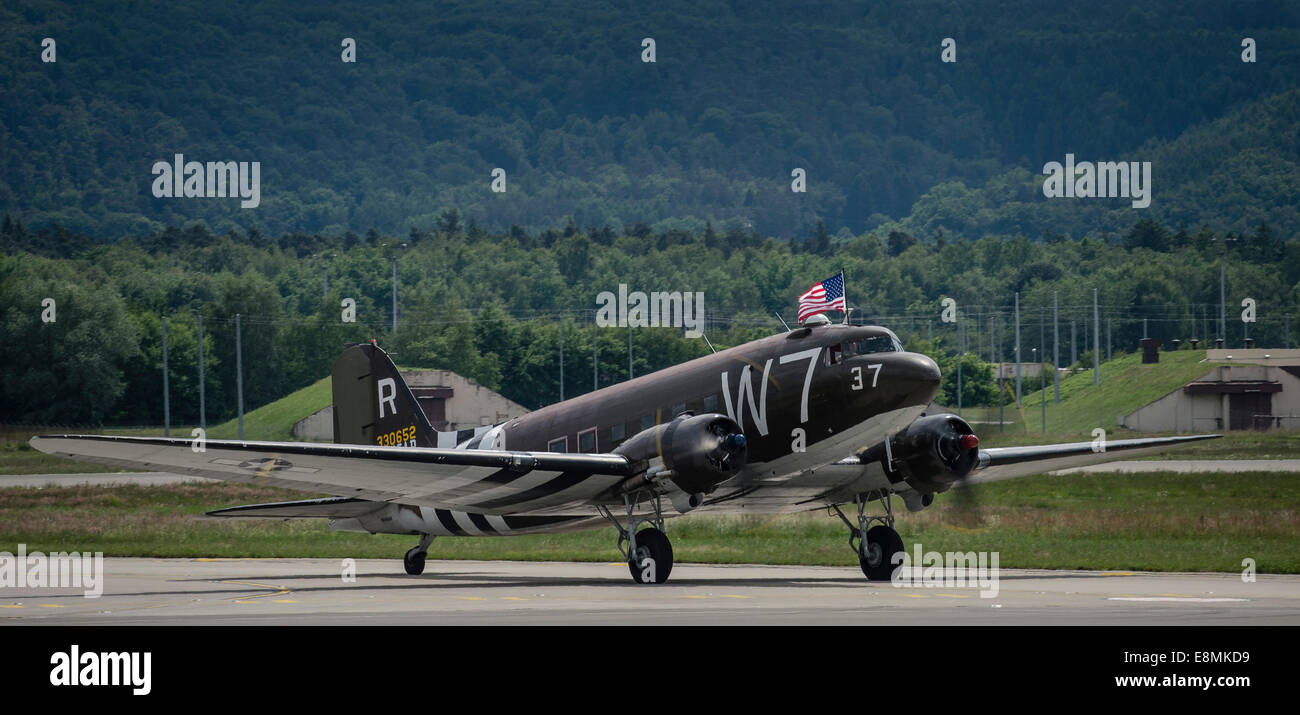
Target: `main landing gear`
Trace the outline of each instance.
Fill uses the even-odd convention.
[[[835,512],[850,530],[849,543],[858,556],[861,569],[868,579],[874,581],[888,581],[895,569],[900,568],[905,550],[901,537],[893,527],[894,521],[890,493],[878,499],[886,512],[882,515],[866,515],[867,501],[861,494],[853,500],[857,510],[857,526],[850,522],[837,505],[831,505]]]
[[[435,537],[430,534],[424,533],[421,534],[419,543],[406,552],[403,559],[405,571],[411,575],[419,575],[423,573],[428,549]]]
[[[619,533],[618,548],[627,561],[633,580],[639,583],[663,583],[667,581],[673,565],[673,553],[670,541],[665,533],[660,497],[653,495],[654,518],[643,519],[634,515],[640,493],[624,496],[626,511],[626,526],[604,506],[599,507],[600,513],[613,523]],[[647,528],[637,531],[642,524],[651,524]]]

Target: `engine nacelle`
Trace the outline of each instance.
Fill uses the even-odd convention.
[[[658,425],[638,433],[612,451],[627,456],[630,460],[649,462],[657,458],[662,458],[663,467],[674,484],[688,495],[710,493],[720,484],[733,476],[746,464],[746,439],[738,424],[727,416],[717,413],[708,413],[699,415],[682,414],[668,423]]]
[[[978,462],[979,441],[969,424],[954,414],[939,414],[921,418],[913,422],[906,430],[893,436],[889,444],[894,466],[905,482],[921,494],[947,491],[954,482],[967,476]]]

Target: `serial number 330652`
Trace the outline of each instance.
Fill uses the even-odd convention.
[[[413,425],[402,429],[382,434],[376,436],[376,444],[383,446],[416,446],[416,427]]]

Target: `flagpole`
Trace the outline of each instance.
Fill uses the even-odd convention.
[[[845,304],[845,315],[841,324],[847,324],[849,319],[851,310],[848,304],[847,297],[847,285],[843,269],[841,269],[841,284],[843,288]]]

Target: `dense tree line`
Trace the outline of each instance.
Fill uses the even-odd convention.
[[[1288,3],[1097,2],[1078,7],[1026,0],[975,4],[937,0],[908,3],[823,2],[794,6],[772,0],[601,4],[467,0],[436,5],[390,2],[312,6],[280,0],[250,6],[179,0],[138,13],[115,4],[16,1],[0,7],[6,37],[0,43],[0,207],[36,229],[56,224],[99,239],[138,236],[198,220],[214,232],[341,235],[374,227],[390,236],[433,224],[440,208],[454,205],[485,230],[501,233],[516,224],[534,233],[572,218],[580,226],[650,224],[656,233],[740,230],[803,240],[820,221],[838,239],[885,226],[923,239],[958,235],[1120,232],[1139,218],[1119,200],[1047,201],[1039,191],[1041,165],[1074,152],[1080,159],[1154,162],[1153,215],[1160,222],[1242,232],[1264,222],[1289,235],[1300,229],[1296,125],[1300,22]],[[235,199],[168,199],[151,195],[151,165],[179,153],[198,161],[260,161],[262,204],[242,210]],[[1241,62],[1241,40],[1249,35],[1258,44],[1258,63]],[[57,40],[57,63],[39,61],[43,37]],[[956,64],[939,62],[943,37],[956,39]],[[507,171],[507,193],[490,192],[490,171]],[[357,40],[357,63],[341,62],[343,37]],[[807,170],[807,193],[790,191],[795,167]],[[645,37],[656,40],[656,62],[641,61]]]
[[[173,417],[177,423],[197,421],[197,315],[203,316],[209,422],[235,414],[235,316],[240,315],[246,403],[250,409],[324,377],[344,343],[376,338],[405,366],[447,368],[462,373],[533,409],[560,398],[560,341],[564,346],[566,398],[593,389],[593,339],[600,386],[622,381],[628,374],[628,329],[594,327],[597,294],[627,284],[630,290],[705,292],[706,334],[714,346],[730,346],[771,333],[793,317],[796,298],[814,282],[844,270],[853,322],[883,324],[896,330],[913,348],[934,354],[946,371],[945,398],[954,399],[955,355],[964,351],[965,404],[993,401],[986,362],[1013,357],[1012,295],[1020,292],[1023,360],[1057,298],[1063,326],[1076,322],[1077,349],[1064,351],[1060,364],[1089,363],[1093,289],[1098,290],[1105,348],[1133,351],[1144,329],[1165,340],[1214,337],[1219,295],[1219,260],[1226,261],[1229,344],[1241,344],[1240,299],[1255,299],[1261,319],[1249,331],[1262,345],[1281,345],[1300,304],[1300,242],[1265,225],[1241,234],[1139,221],[1120,235],[1034,241],[1020,235],[962,239],[919,239],[898,229],[795,244],[741,230],[653,231],[644,225],[580,228],[570,220],[560,229],[489,232],[447,208],[426,228],[395,237],[372,230],[360,235],[211,233],[201,226],[173,227],[105,243],[54,225],[34,230],[7,216],[0,227],[0,363],[0,422],[161,424],[161,331],[166,317]],[[632,330],[632,370],[637,375],[707,353],[705,341],[684,338],[678,328]],[[956,300],[960,323],[942,322],[942,298]],[[397,265],[398,326],[391,330],[392,272]],[[342,299],[355,300],[357,323],[342,323]],[[43,300],[55,299],[55,322],[42,322]],[[990,319],[997,323],[997,348],[990,343]]]

